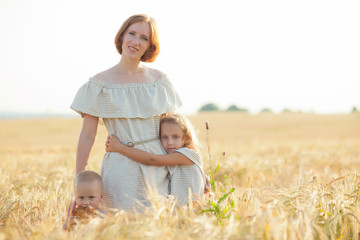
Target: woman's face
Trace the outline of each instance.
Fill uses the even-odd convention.
[[[144,22],[137,22],[128,27],[128,28],[125,32],[123,38],[122,49],[122,53],[123,57],[125,55],[131,58],[135,58],[139,60],[140,60],[150,45],[150,27],[148,23]]]

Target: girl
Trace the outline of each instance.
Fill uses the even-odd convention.
[[[198,146],[197,141],[190,125],[186,118],[178,114],[172,113],[166,113],[161,115],[160,122],[160,140],[162,145],[168,154],[164,155],[156,155],[134,148],[137,143],[129,142],[124,144],[113,134],[108,139],[106,143],[106,152],[118,152],[144,165],[161,166],[169,166],[170,176],[170,194],[174,196],[180,205],[186,204],[189,199],[189,188],[191,189],[191,193],[202,196],[204,192],[204,186],[206,183],[207,178],[203,170],[203,163],[198,151]]]

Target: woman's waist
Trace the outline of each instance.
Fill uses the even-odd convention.
[[[161,155],[166,154],[166,152],[161,143],[159,137],[155,138],[141,141],[136,141],[128,140],[130,141],[125,141],[121,139],[120,140],[121,143],[129,147],[130,147],[148,152],[152,154]]]
[[[159,136],[151,136],[153,137],[148,136],[150,137],[134,138],[126,138],[118,137],[121,143],[128,146],[129,147],[133,147],[141,145],[145,145],[152,142],[158,145],[160,143],[159,140]]]
[[[140,131],[134,130],[130,131],[123,129],[119,128],[111,129],[107,129],[108,135],[111,136],[112,134],[116,136],[121,142],[138,142],[138,143],[154,141],[159,139],[159,131],[143,131],[145,130]]]
[[[111,171],[121,172],[125,172],[127,173],[135,171],[138,172],[142,172],[143,170],[147,171],[147,170],[151,171],[162,172],[167,175],[168,173],[168,168],[165,166],[152,166],[144,165],[131,159],[126,156],[116,152],[106,152],[103,159],[102,168],[107,169],[110,167]],[[141,166],[141,168],[138,167]]]

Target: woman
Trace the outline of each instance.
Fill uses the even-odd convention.
[[[165,154],[158,137],[160,114],[167,112],[172,112],[182,105],[178,95],[166,76],[160,71],[143,66],[140,62],[150,62],[154,61],[159,52],[159,47],[157,27],[154,20],[146,15],[133,15],[125,21],[115,37],[115,44],[118,51],[122,56],[120,61],[117,65],[90,78],[79,90],[70,108],[83,115],[83,126],[79,138],[76,161],[76,173],[85,169],[88,161],[89,155],[95,139],[99,118],[103,119],[109,135],[113,134],[126,142],[130,142],[139,149],[155,154]],[[147,189],[153,189],[163,196],[167,195],[169,186],[168,171],[166,167],[142,165],[118,153],[110,152],[105,154],[102,164],[101,173],[104,184],[104,206],[128,211],[134,208],[141,211],[144,206],[149,206],[150,202],[147,197]]]

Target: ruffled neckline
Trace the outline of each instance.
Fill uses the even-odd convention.
[[[165,74],[159,78],[153,81],[144,82],[124,83],[109,83],[105,81],[94,78],[96,77],[91,77],[89,78],[89,82],[99,85],[103,87],[112,88],[119,88],[138,87],[142,87],[151,86],[155,84],[159,84],[159,83],[167,80],[167,75]]]
[[[82,115],[87,114],[103,118],[146,118],[159,115],[166,112],[173,112],[182,105],[180,98],[166,75],[165,75],[154,81],[148,82],[126,83],[120,84],[110,83],[91,77],[89,79],[86,83],[81,86],[77,93],[71,106],[72,109]]]

